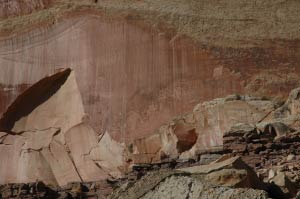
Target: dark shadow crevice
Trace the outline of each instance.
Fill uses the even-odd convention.
[[[51,76],[48,76],[42,79],[26,90],[20,95],[17,98],[8,108],[6,112],[5,112],[0,120],[0,131],[10,131],[13,127],[16,121],[20,120],[23,117],[28,115],[37,107],[46,101],[57,92],[64,83],[65,83],[71,72],[69,68],[65,70],[57,73]]]

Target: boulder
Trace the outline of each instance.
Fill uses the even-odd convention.
[[[82,100],[78,88],[74,72],[70,68],[45,78],[36,83],[17,98],[0,120],[0,129],[2,129],[0,136],[1,141],[0,146],[0,183],[26,183],[40,181],[50,184],[63,186],[71,182],[96,181],[105,179],[111,176],[120,177],[125,170],[124,166],[123,147],[106,135],[99,138],[94,131],[88,124],[88,117],[84,112]],[[110,149],[106,149],[109,144]]]
[[[261,181],[257,176],[255,172],[246,164],[242,161],[240,157],[236,156],[237,157],[233,157],[219,158],[222,160],[218,160],[207,165],[203,165],[190,167],[179,169],[181,171],[187,172],[189,173],[206,175],[206,179],[211,182],[218,185],[229,186],[233,187],[246,188],[266,189],[265,185]]]

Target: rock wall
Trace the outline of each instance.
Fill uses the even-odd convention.
[[[223,133],[229,131],[232,126],[241,123],[255,124],[263,120],[267,117],[279,107],[279,105],[273,101],[257,97],[231,95],[224,98],[220,98],[199,104],[195,106],[192,112],[184,115],[178,116],[167,124],[162,126],[150,136],[134,140],[130,146],[133,162],[138,164],[147,163],[154,163],[164,161],[170,161],[170,159],[185,159],[196,158],[198,154],[210,151],[217,151],[223,148]]]
[[[76,72],[78,84],[83,100],[84,107],[97,133],[109,132],[112,137],[120,141],[128,141],[151,134],[155,129],[175,116],[189,111],[196,103],[233,93],[247,93],[285,97],[290,89],[298,85],[299,69],[298,52],[288,46],[292,43],[286,42],[282,47],[278,44],[271,48],[257,48],[239,49],[207,47],[195,42],[190,39],[148,26],[142,21],[136,19],[112,18],[97,14],[93,15],[82,12],[67,18],[49,27],[41,27],[28,32],[3,38],[0,42],[0,94],[1,98],[0,107],[0,112],[4,112],[10,103],[25,89],[46,75],[54,73],[63,68],[70,67]],[[298,42],[294,41],[292,46],[297,46]]]

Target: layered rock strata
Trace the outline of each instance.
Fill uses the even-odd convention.
[[[297,10],[296,1],[256,2],[242,1],[238,3],[234,0],[224,4],[217,1],[189,1],[175,2],[167,0],[159,1],[101,1],[86,5],[80,1],[60,1],[49,8],[21,17],[13,17],[0,21],[0,39],[0,113],[4,113],[8,106],[27,88],[46,75],[54,73],[63,68],[70,67],[76,72],[84,108],[90,119],[90,124],[97,133],[107,132],[116,140],[129,143],[138,138],[143,138],[174,117],[189,111],[198,103],[234,93],[264,95],[286,98],[289,90],[299,85],[300,69],[299,71],[298,33]],[[35,3],[45,1],[26,0],[34,7]],[[285,20],[283,16],[288,16],[292,20]],[[26,2],[14,0],[8,2]],[[262,33],[267,29],[269,34]]]

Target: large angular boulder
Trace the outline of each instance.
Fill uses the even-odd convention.
[[[205,178],[210,182],[214,184],[233,187],[238,188],[247,188],[266,189],[264,183],[259,179],[254,171],[244,162],[242,160],[239,156],[234,157],[222,157],[218,160],[207,165],[203,165],[190,167],[179,169],[181,171],[187,172],[189,173],[205,175]]]
[[[123,146],[113,140],[106,134],[100,138],[88,124],[88,117],[84,111],[80,92],[79,92],[74,72],[68,69],[45,78],[41,80],[27,90],[17,98],[0,120],[1,137],[0,148],[0,183],[24,183],[42,181],[47,184],[51,184],[63,186],[71,182],[90,181],[94,181],[103,180],[109,177],[120,177],[125,170],[124,165],[123,151]],[[107,149],[108,144],[111,149]]]

